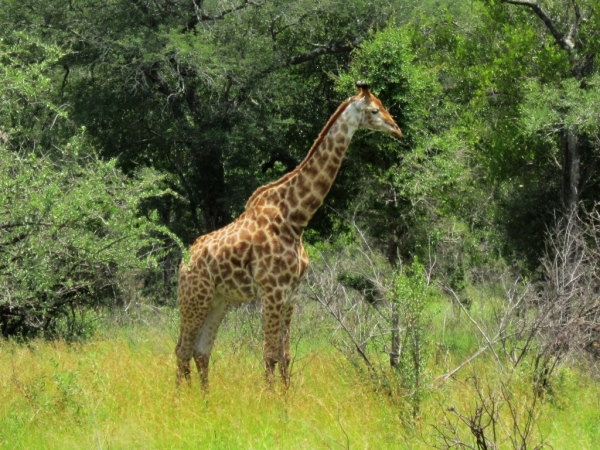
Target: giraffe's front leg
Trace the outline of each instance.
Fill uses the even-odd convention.
[[[208,371],[209,367],[210,355],[200,354],[195,354],[194,359],[199,374],[201,387],[204,392],[208,392]]]
[[[263,353],[266,375],[266,381],[269,388],[273,388],[275,366],[280,360],[282,352],[282,342],[280,334],[282,319],[282,296],[280,291],[265,293],[262,299],[262,308],[264,336],[264,344]]]

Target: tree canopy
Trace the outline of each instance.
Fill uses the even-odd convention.
[[[101,295],[92,273],[160,264],[164,274],[145,277],[172,286],[171,275],[181,254],[173,239],[188,245],[199,235],[230,223],[242,210],[252,190],[286,173],[300,162],[335,108],[353,92],[356,79],[367,79],[407,136],[400,142],[362,132],[355,136],[335,185],[304,237],[311,243],[334,237],[351,245],[353,225],[365,229],[391,264],[438,255],[438,269],[459,286],[467,281],[470,269],[501,259],[534,274],[555,216],[580,207],[593,208],[600,184],[596,169],[600,147],[600,77],[597,64],[599,5],[595,0],[432,2],[368,0],[64,0],[51,2],[3,0],[0,12],[0,143],[3,204],[0,210],[0,263],[8,288],[0,299],[0,311],[12,308],[21,292],[26,300],[56,298],[86,279],[81,296]],[[77,254],[88,273],[64,274],[66,259]],[[145,249],[166,246],[173,248],[150,263]],[[31,266],[44,268],[45,272],[27,272]],[[101,286],[116,285],[109,276]]]

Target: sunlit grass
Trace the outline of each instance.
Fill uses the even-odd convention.
[[[286,393],[266,391],[261,362],[255,355],[241,356],[221,346],[217,349],[211,375],[211,392],[204,397],[196,383],[178,390],[175,386],[173,349],[170,335],[147,328],[146,332],[124,332],[111,337],[99,337],[80,345],[36,341],[27,346],[3,341],[0,354],[0,443],[7,448],[288,448],[310,448],[345,447],[376,448],[401,446],[402,436],[395,408],[374,396],[369,389],[354,381],[352,372],[336,354],[331,355],[319,349],[310,352],[297,365],[292,388]]]
[[[82,344],[34,341],[27,345],[0,340],[0,447],[11,449],[70,449],[95,448],[127,449],[212,448],[216,449],[393,448],[430,448],[435,434],[432,425],[441,423],[444,412],[451,406],[468,413],[476,400],[468,380],[475,372],[493,388],[500,378],[495,361],[481,357],[446,383],[428,388],[417,418],[412,421],[409,407],[400,395],[393,397],[375,389],[373,383],[359,377],[355,369],[327,341],[327,337],[307,339],[297,347],[292,387],[286,394],[279,387],[273,392],[266,390],[260,352],[260,340],[250,332],[240,338],[230,324],[219,337],[213,356],[210,393],[205,397],[196,378],[190,387],[175,388],[174,328],[163,324],[130,326],[111,329]],[[537,433],[556,449],[595,449],[600,441],[600,387],[598,382],[571,368],[564,368],[539,412]],[[517,402],[527,403],[530,384],[526,372],[513,374],[511,387]],[[451,355],[442,361],[431,360],[429,381],[456,363]]]

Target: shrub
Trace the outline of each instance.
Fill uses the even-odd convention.
[[[121,298],[122,282],[126,274],[154,268],[165,246],[160,236],[169,232],[157,225],[154,217],[138,216],[138,206],[144,198],[161,194],[157,175],[149,171],[128,179],[116,167],[115,160],[104,162],[92,155],[82,156],[83,134],[73,139],[53,156],[23,155],[0,145],[0,286],[0,335],[26,337],[38,336],[72,338],[85,333],[87,312],[101,305],[113,304]]]

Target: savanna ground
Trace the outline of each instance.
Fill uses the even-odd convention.
[[[210,393],[204,396],[195,377],[191,387],[175,388],[175,347],[177,333],[176,314],[172,309],[120,312],[118,317],[104,317],[94,337],[80,343],[34,340],[26,344],[0,340],[0,447],[10,449],[95,449],[240,448],[257,449],[338,448],[443,448],[443,436],[454,426],[462,442],[476,448],[515,448],[509,437],[519,435],[512,419],[515,415],[521,431],[531,422],[525,449],[540,444],[556,449],[595,449],[600,441],[600,385],[590,369],[564,364],[553,379],[552,386],[534,406],[530,371],[520,368],[502,374],[492,356],[485,352],[444,383],[438,378],[461,363],[480,346],[463,314],[441,298],[432,308],[434,331],[429,340],[431,351],[418,411],[411,407],[408,393],[398,385],[392,388],[371,377],[331,343],[337,327],[318,304],[303,299],[294,318],[292,387],[285,394],[279,385],[273,392],[265,388],[261,356],[260,314],[254,307],[233,309],[228,314],[213,352]],[[478,447],[469,429],[454,412],[470,418],[477,406],[495,407],[495,447]],[[480,299],[470,309],[478,310]],[[510,409],[502,399],[510,398]],[[479,423],[487,423],[485,413]]]

